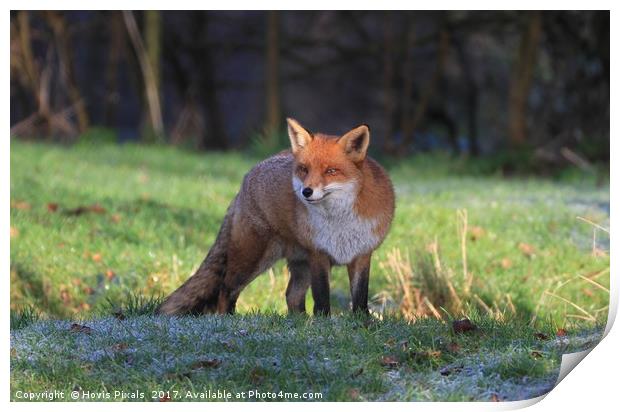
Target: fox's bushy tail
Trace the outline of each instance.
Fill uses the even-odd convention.
[[[225,216],[215,241],[204,260],[196,272],[180,287],[165,299],[156,311],[161,314],[175,315],[208,313],[216,310],[221,285],[225,275],[227,263],[227,253],[231,230],[232,220],[232,204]]]

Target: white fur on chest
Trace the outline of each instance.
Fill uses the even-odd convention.
[[[373,250],[377,245],[380,239],[375,234],[373,230],[376,225],[376,220],[361,218],[355,214],[351,202],[344,199],[326,199],[324,203],[319,205],[309,205],[307,209],[310,224],[313,230],[313,242],[316,248],[327,253],[339,264],[346,264],[351,262],[355,257]]]

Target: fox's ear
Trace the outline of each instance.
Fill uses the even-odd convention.
[[[338,142],[342,146],[345,153],[352,161],[357,162],[365,159],[370,140],[370,131],[368,125],[360,125],[340,137]]]
[[[293,153],[296,153],[304,147],[308,145],[311,140],[313,139],[313,135],[295,120],[291,118],[287,118],[288,130],[288,134],[291,142],[291,146]]]

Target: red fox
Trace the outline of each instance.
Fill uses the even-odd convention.
[[[312,291],[315,315],[330,313],[329,275],[332,265],[347,265],[353,310],[368,313],[368,290],[371,256],[387,235],[394,214],[395,197],[391,181],[385,170],[367,154],[371,134],[367,125],[358,126],[340,137],[310,132],[293,119],[287,119],[291,149],[272,156],[255,166],[245,177],[239,192],[229,207],[214,244],[195,274],[165,300],[157,310],[164,314],[233,313],[239,294],[250,282],[280,259],[285,257],[291,276],[286,291],[286,301],[289,312],[305,312],[305,299],[308,288]]]

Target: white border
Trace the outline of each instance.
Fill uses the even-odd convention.
[[[533,408],[590,408],[606,410],[616,402],[620,334],[616,328],[609,333],[617,312],[618,298],[618,275],[612,258],[610,312],[606,338],[587,356],[588,360],[580,365],[549,394],[543,402],[539,402]],[[199,9],[207,7],[216,10],[240,9],[245,10],[275,9],[294,10],[354,9],[359,8],[370,10],[397,9],[401,10],[414,8],[422,10],[445,9],[464,9],[471,10],[498,9],[499,3],[479,0],[419,2],[387,0],[363,4],[359,2],[317,0],[310,2],[263,1],[259,2],[239,1],[228,1],[224,3],[210,3],[178,0],[173,3],[159,0],[143,1],[118,1],[112,0],[104,4],[111,9],[156,9],[167,10],[172,5],[180,9]],[[2,182],[0,186],[2,215],[0,219],[1,242],[0,263],[5,270],[1,288],[7,306],[10,298],[9,253],[10,156],[9,139],[6,135],[0,142],[0,167]],[[612,46],[617,45],[619,20],[612,6],[618,3],[609,1],[565,1],[559,2],[522,0],[501,2],[501,9],[525,10],[529,9],[562,10],[611,10],[611,68],[617,67],[617,54]],[[530,405],[543,397],[534,400],[505,403],[409,403],[398,406],[418,410],[490,410],[513,409]],[[7,390],[4,400],[12,410],[31,410],[34,405],[30,403],[10,403],[9,371],[9,313],[6,307],[2,314],[4,338],[2,342],[4,371],[1,382]],[[39,1],[21,2],[11,1],[8,9],[98,9],[102,4],[79,1]],[[182,407],[191,410],[226,410],[239,407],[270,411],[290,409],[291,405],[281,403],[237,404],[213,404],[191,403]],[[142,403],[134,404],[90,403],[87,408],[96,411],[117,408],[148,411],[175,408],[173,404]],[[325,407],[334,406],[341,410],[356,411],[386,407],[377,403],[331,403]],[[55,410],[81,410],[85,405],[76,403],[47,403],[39,406]],[[617,193],[618,164],[611,162],[611,205],[615,204]],[[9,56],[9,12],[2,18],[6,40],[2,43],[3,55]],[[5,131],[10,129],[9,109],[10,105],[10,93],[6,93],[3,103]],[[611,85],[611,107],[615,108],[614,97],[618,95],[618,88],[612,78]],[[5,84],[10,83],[9,63],[5,62],[2,71]],[[312,410],[318,405],[295,403],[294,408],[302,410]],[[612,158],[617,158],[618,146],[614,139],[610,139]],[[619,129],[611,111],[611,136]],[[618,225],[611,219],[611,232],[618,233]],[[614,243],[610,242],[612,254],[616,257]]]

